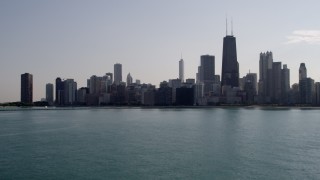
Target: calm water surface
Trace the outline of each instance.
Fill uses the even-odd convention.
[[[240,108],[167,109],[143,109],[137,108],[102,109],[32,110],[4,111],[2,107],[0,111],[0,179],[320,179],[320,110]]]

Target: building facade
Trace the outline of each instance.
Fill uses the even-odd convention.
[[[203,83],[204,87],[204,94],[205,96],[209,96],[210,92],[212,91],[212,87],[215,81],[215,56],[209,55],[202,55],[200,58],[200,66],[198,67],[197,80],[198,83]]]
[[[116,64],[114,64],[114,83],[117,85],[121,84],[119,83],[122,82],[122,65],[118,63]]]
[[[239,64],[237,60],[236,42],[236,38],[232,35],[227,35],[223,40],[223,46],[222,65],[221,77],[222,76],[221,82],[221,86],[228,86],[235,87],[239,87]]]
[[[246,102],[249,104],[253,104],[255,102],[255,98],[257,94],[257,74],[255,73],[248,73],[244,78],[244,82],[243,86],[244,86],[243,88],[246,93]]]
[[[281,99],[281,67],[282,67],[281,62],[273,62],[272,71],[272,86],[271,84],[272,89],[270,89],[272,93],[271,94],[271,102],[277,104],[279,104]]]
[[[272,73],[269,72],[272,72],[273,56],[272,52],[267,51],[266,53],[260,53],[259,68],[259,81],[258,86],[259,102],[262,103],[266,103],[270,102],[271,96],[270,98],[272,87],[272,82],[271,84],[272,78]]]
[[[306,63],[300,63],[299,72],[299,81],[303,79],[307,78],[307,70],[305,64]]]
[[[54,101],[54,96],[53,98],[54,94],[54,85],[50,83],[46,84],[46,101],[47,101],[49,105],[53,105]]]
[[[28,73],[23,73],[25,74],[21,74],[21,101],[22,103],[31,104],[33,103],[33,75]]]
[[[290,85],[290,68],[289,70],[286,64],[284,64],[282,69],[281,72],[281,103],[283,104],[287,104],[291,103],[289,101]]]
[[[315,85],[315,101],[314,99],[315,105],[319,106],[320,104],[320,82],[316,82]]]
[[[55,85],[56,94],[55,92],[56,96],[55,95],[56,100],[55,101],[56,105],[63,105],[64,103],[64,84],[61,78],[59,77],[57,77],[55,83],[56,81],[56,87]]]
[[[181,81],[183,83],[185,79],[184,78],[184,61],[181,57],[181,60],[179,62],[179,78]]]
[[[127,75],[127,79],[126,83],[127,81],[127,86],[131,85],[133,83],[133,79],[130,73]]]
[[[313,104],[313,96],[315,91],[314,80],[311,78],[305,78],[299,81],[299,88],[300,100],[300,104],[304,104],[309,105]]]
[[[77,92],[77,83],[72,79],[67,79],[63,82],[64,84],[64,105],[74,105],[76,104]]]

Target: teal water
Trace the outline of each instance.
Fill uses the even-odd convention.
[[[320,110],[240,108],[167,109],[160,109],[120,108],[118,109],[78,109],[56,110],[34,110],[0,111],[0,179],[320,179]]]

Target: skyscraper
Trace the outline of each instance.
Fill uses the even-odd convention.
[[[303,104],[309,104],[309,105],[313,103],[313,97],[315,90],[314,80],[311,78],[305,78],[299,81],[299,85],[300,103]]]
[[[72,79],[68,79],[63,82],[64,84],[64,101],[65,99],[64,105],[74,105],[76,102],[77,83]]]
[[[29,104],[32,104],[33,100],[33,78],[32,74],[26,73],[25,74],[21,74],[21,102]]]
[[[104,78],[106,81],[106,92],[109,93],[110,93],[110,88],[113,82],[113,74],[111,73],[106,73],[106,76],[105,74]]]
[[[259,77],[261,81],[267,79],[267,71],[268,69],[272,69],[273,57],[273,55],[271,51],[267,51],[266,53],[261,53],[263,52],[260,53],[259,68]]]
[[[272,67],[272,88],[271,101],[274,103],[279,103],[281,99],[281,79],[282,79],[281,75],[281,71],[282,63],[280,62],[273,62]]]
[[[114,64],[114,83],[118,85],[118,83],[119,85],[121,81],[122,83],[122,65],[118,63]]]
[[[281,71],[281,89],[282,93],[281,97],[282,101],[282,104],[287,104],[289,103],[289,99],[290,83],[290,69],[288,69],[286,63],[285,65],[284,63],[283,68]]]
[[[263,103],[270,102],[272,91],[272,72],[273,60],[273,56],[272,52],[267,51],[266,53],[260,53],[259,68],[259,86],[258,90],[259,98],[260,103]]]
[[[320,82],[316,82],[315,85],[315,100],[314,100],[316,105],[320,105]]]
[[[64,103],[64,84],[62,80],[60,80],[62,79],[58,77],[57,79],[56,77],[56,98],[55,96],[56,100],[56,105],[63,105]]]
[[[53,105],[53,101],[54,97],[53,99],[54,91],[54,89],[53,91],[54,87],[53,84],[49,83],[47,84],[46,85],[46,101],[47,101],[49,105]]]
[[[181,57],[181,60],[179,62],[179,78],[183,84],[184,80],[184,61]]]
[[[131,75],[130,76],[130,72],[127,76],[127,86],[133,83],[133,79]]]
[[[201,64],[200,65],[198,68],[197,79],[199,80],[196,82],[204,83],[204,94],[207,95],[208,95],[210,91],[212,91],[213,85],[215,81],[215,56],[207,55],[202,55],[200,61]]]
[[[87,96],[87,103],[90,105],[98,105],[99,100],[99,96],[102,92],[103,88],[106,92],[106,87],[102,88],[103,84],[102,82],[103,78],[101,77],[95,76],[97,75],[92,75],[88,81],[89,83],[89,94]]]
[[[246,99],[247,103],[252,104],[254,101],[254,99],[257,94],[257,74],[255,73],[249,73],[243,78],[244,80],[244,82],[243,86],[244,86],[243,88],[246,93]]]
[[[313,95],[315,91],[314,80],[311,78],[307,78],[307,70],[305,64],[306,63],[301,63],[299,69],[299,87],[300,103],[303,104],[312,104],[313,99]]]
[[[301,63],[299,69],[299,81],[304,79],[307,78],[307,70],[305,64],[306,63]]]
[[[236,38],[232,35],[226,35],[223,40],[223,48],[222,67],[221,75],[222,77],[221,82],[221,86],[225,86],[238,87],[239,85],[239,64],[237,60],[236,43]]]
[[[182,84],[181,79],[170,79],[169,82],[168,86],[169,84],[169,86],[172,90],[172,103],[175,104],[176,102],[176,89],[181,87]]]
[[[101,82],[102,78],[95,75],[92,75],[90,78],[90,83],[89,92],[90,94],[99,95],[101,92]]]

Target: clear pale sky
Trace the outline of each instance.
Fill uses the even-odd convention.
[[[320,1],[316,0],[271,0],[267,1],[251,0],[231,0],[227,1],[209,0],[123,0],[105,1],[57,0],[53,1],[45,0],[0,0],[0,102],[15,101],[20,101],[20,74],[27,72],[33,74],[34,86],[34,102],[45,96],[45,83],[53,83],[56,77],[76,79],[79,87],[86,86],[86,79],[93,75],[101,76],[108,72],[113,72],[113,65],[120,62],[123,67],[123,82],[130,71],[134,80],[139,79],[144,83],[151,83],[158,86],[161,81],[178,77],[178,62],[182,53],[185,64],[185,78],[194,78],[200,61],[200,56],[206,54],[215,55],[216,61],[216,74],[221,74],[222,44],[225,33],[225,19],[227,14],[229,21],[233,17],[234,34],[237,39],[237,50],[241,77],[250,71],[254,73],[259,73],[259,52],[273,51],[274,61],[282,61],[282,64],[287,64],[290,70],[291,84],[297,82],[299,63],[306,62],[308,76],[320,82],[320,10]]]

